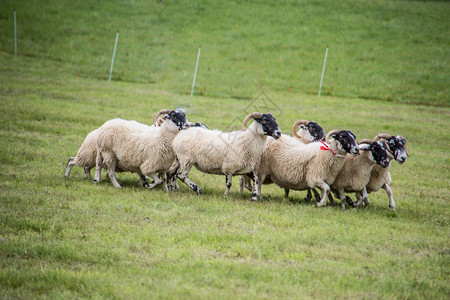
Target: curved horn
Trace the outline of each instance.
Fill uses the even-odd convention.
[[[261,118],[263,114],[258,112],[254,112],[250,114],[246,116],[246,117],[243,122],[243,129],[245,132],[246,128],[246,125],[249,120],[253,118]]]
[[[295,122],[292,129],[293,131],[294,136],[298,138],[302,138],[298,135],[297,131],[297,127],[301,125],[306,125],[310,122],[306,120],[299,120]]]
[[[334,129],[327,133],[326,137],[326,141],[328,141],[330,136],[332,135],[340,132],[340,130],[336,129]]]
[[[157,124],[157,120],[161,114],[167,114],[171,112],[173,110],[168,109],[164,109],[162,110],[161,110],[157,113],[156,114],[154,117],[153,122],[155,126],[159,126]]]
[[[162,118],[157,119],[157,125],[155,126],[159,127],[164,123],[165,119],[164,117]]]
[[[359,141],[358,140],[358,144],[367,144],[372,145],[373,141],[369,139],[363,139]]]
[[[377,141],[381,139],[385,139],[387,140],[391,138],[392,136],[389,134],[379,134],[373,138],[373,141]]]

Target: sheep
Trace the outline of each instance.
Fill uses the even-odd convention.
[[[83,168],[87,179],[92,180],[90,170],[96,166],[97,148],[96,143],[98,136],[99,130],[97,129],[89,133],[86,137],[78,151],[76,157],[69,157],[66,167],[65,178],[69,178],[71,170],[74,166],[77,166]],[[160,114],[157,118],[156,124],[149,127],[159,126],[163,123],[166,118],[164,114]],[[145,176],[141,175],[140,176],[139,186],[143,187],[148,184]],[[143,131],[150,126],[136,122],[134,126],[142,126]],[[121,170],[116,168],[116,172],[121,172]]]
[[[97,148],[96,144],[99,132],[99,130],[97,129],[89,133],[86,137],[78,151],[76,157],[70,157],[67,162],[65,174],[64,173],[65,178],[69,178],[71,170],[73,166],[77,166],[83,168],[87,179],[91,180],[90,170],[96,166]],[[147,184],[147,180],[145,176],[140,175],[139,186],[143,187]],[[116,172],[121,172],[121,169],[116,169]],[[143,124],[140,125],[149,127]]]
[[[326,205],[326,198],[332,184],[344,164],[345,154],[348,153],[355,155],[360,152],[353,133],[348,130],[333,130],[327,133],[326,139],[329,144],[324,142],[305,144],[288,137],[282,137],[278,140],[269,140],[261,159],[261,163],[256,171],[259,181],[256,195],[261,196],[261,187],[266,177],[270,175],[272,181],[280,187],[297,190],[305,190],[317,187],[321,189],[321,200],[315,204],[319,207]]]
[[[325,133],[321,126],[317,124],[317,122],[313,121],[301,120],[297,120],[293,125],[292,130],[295,138],[305,144],[316,142],[325,138]],[[240,178],[240,190],[243,194],[244,187],[250,191],[252,190],[251,178],[247,175],[242,175]],[[311,190],[308,189],[308,193],[305,199],[309,201],[312,197]],[[270,176],[267,176],[263,184],[271,184]],[[289,194],[289,189],[285,188],[285,197],[288,198]],[[319,199],[319,196],[315,190],[313,190],[317,199]],[[297,131],[298,126],[301,128]]]
[[[64,173],[65,178],[69,178],[71,170],[73,166],[77,166],[83,168],[85,173],[86,178],[91,179],[90,171],[95,165],[97,152],[96,149],[96,140],[98,136],[98,128],[88,134],[82,144],[77,153],[76,157],[69,157],[66,167],[65,175]]]
[[[389,185],[391,182],[390,167],[390,163],[385,169],[377,165],[376,164],[372,170],[369,183],[366,186],[367,193],[376,192],[381,188],[385,190],[388,196],[389,200],[389,208],[395,211],[395,203],[393,197],[392,190]],[[406,160],[409,155],[406,146],[406,139],[400,135],[394,136],[387,134],[379,134],[372,139],[375,141],[381,140],[385,145],[388,153],[389,160],[395,159],[399,164],[403,164]],[[366,198],[366,204],[369,204],[370,202],[368,198]]]
[[[386,168],[389,164],[388,154],[386,148],[382,142],[378,141],[374,141],[367,139],[359,141],[359,147],[362,151],[360,155],[356,156],[346,156],[343,167],[338,174],[335,180],[330,186],[331,190],[341,201],[342,208],[345,209],[346,197],[344,192],[356,192],[358,199],[358,205],[367,198],[366,186],[369,182],[371,176],[371,172],[375,165],[377,164],[383,168]],[[331,194],[329,194],[330,203],[334,201]]]
[[[155,181],[145,187],[151,189],[158,185],[163,184],[167,192],[167,182],[165,179],[165,173],[169,170],[175,159],[175,155],[171,145],[172,141],[179,131],[187,127],[188,123],[184,113],[178,110],[174,111],[165,109],[158,112],[154,118],[154,123],[155,127],[144,128],[137,125],[137,122],[118,119],[110,120],[100,127],[97,143],[96,174],[95,172],[94,182],[100,182],[100,168],[103,163],[106,167],[108,176],[115,187],[121,187],[116,178],[115,173],[116,167],[123,171],[136,172],[142,176],[143,175],[151,177]],[[166,121],[162,123],[160,127],[156,126],[158,117],[162,114],[168,114]],[[159,178],[158,173],[163,174],[163,179]]]
[[[309,122],[305,120],[300,120],[293,124],[293,133],[296,138],[300,141],[306,144],[313,142],[317,142],[321,140],[325,139],[325,133],[321,126],[316,123],[318,122],[313,121]],[[306,198],[304,199],[309,202],[312,197],[311,191],[313,191],[315,195],[317,202],[320,198],[320,197],[315,189],[308,189]],[[288,198],[289,194],[289,189],[285,189],[285,197]],[[297,129],[300,125],[300,130],[297,131]]]
[[[270,113],[266,114],[256,112],[247,115],[243,122],[243,131],[228,132],[224,132],[217,130],[206,130],[202,128],[190,128],[178,134],[173,141],[173,147],[176,154],[177,160],[171,170],[172,173],[199,195],[201,191],[196,183],[193,182],[187,177],[193,165],[201,172],[226,176],[226,186],[225,195],[228,195],[232,184],[232,176],[250,173],[253,173],[255,182],[258,183],[258,179],[254,171],[259,161],[264,148],[265,140],[268,135],[277,140],[281,135],[281,131],[275,119]],[[252,195],[252,200],[256,200],[256,184]],[[254,122],[247,128],[246,123],[253,118]]]
[[[166,174],[168,181],[169,179],[169,184],[168,188],[169,190],[180,189],[176,180],[176,176],[170,176],[170,174]],[[197,127],[209,130],[209,129],[204,123],[200,122],[192,123],[193,122],[188,122],[189,124],[189,128],[192,127]],[[164,120],[163,121],[159,123],[162,124],[162,123]]]

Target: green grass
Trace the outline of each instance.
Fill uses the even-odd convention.
[[[154,89],[144,84],[120,82],[113,83],[64,75],[64,65],[43,59],[18,57],[2,54],[1,78],[2,82],[0,176],[0,287],[5,298],[71,298],[75,297],[142,298],[287,298],[446,298],[449,291],[449,206],[448,109],[355,99],[318,98],[292,93],[268,92],[251,103],[243,100],[202,97],[191,98]],[[397,212],[389,211],[387,196],[382,192],[371,195],[372,207],[342,211],[337,205],[320,209],[303,202],[304,192],[293,192],[289,200],[283,199],[283,191],[273,186],[264,186],[265,201],[250,203],[248,193],[240,196],[236,178],[230,197],[223,197],[224,178],[193,172],[192,177],[205,192],[200,198],[181,183],[181,191],[166,194],[160,189],[150,191],[137,187],[137,175],[118,174],[123,189],[115,189],[106,178],[98,186],[88,182],[79,168],[73,168],[70,180],[62,178],[67,158],[75,153],[87,133],[109,119],[117,116],[149,123],[154,112],[163,107],[184,106],[191,121],[204,121],[210,127],[238,129],[246,109],[251,111],[265,105],[276,112],[281,128],[287,132],[295,120],[301,118],[315,119],[327,130],[334,128],[351,128],[359,138],[375,136],[378,132],[399,133],[406,136],[411,157],[404,165],[393,164],[392,173]],[[45,79],[41,74],[45,68]]]
[[[448,53],[448,3],[405,1],[314,1],[242,2],[170,2],[128,2],[114,6],[106,2],[57,2],[35,3],[6,1],[0,13],[0,233],[0,299],[107,298],[204,298],[399,299],[447,299],[450,293],[449,160]],[[411,155],[405,165],[394,163],[391,169],[397,212],[389,211],[385,192],[371,194],[371,207],[342,211],[338,205],[319,209],[303,201],[305,192],[292,191],[289,199],[283,198],[284,192],[274,185],[263,187],[264,200],[252,203],[248,192],[241,196],[236,177],[229,197],[224,197],[225,178],[192,171],[192,177],[204,192],[200,198],[180,182],[180,191],[165,193],[159,188],[150,191],[137,187],[137,174],[117,174],[123,189],[115,189],[106,177],[97,186],[84,178],[83,169],[73,168],[70,180],[62,178],[68,157],[75,155],[86,134],[112,118],[119,117],[149,124],[156,110],[183,107],[190,121],[202,121],[211,128],[237,130],[247,112],[272,110],[284,133],[289,133],[294,121],[301,118],[316,120],[327,131],[335,128],[350,129],[360,138],[371,138],[381,132],[405,135]],[[323,97],[316,97],[325,43],[331,45]],[[13,58],[11,27],[13,4],[19,13],[19,57]],[[114,82],[106,82],[116,29],[121,31]],[[196,97],[188,97],[198,44],[203,44]]]
[[[261,90],[288,91],[317,96],[326,45],[330,47],[322,94],[331,96],[385,100],[399,102],[449,106],[449,58],[450,4],[444,1],[370,1],[366,0],[346,1],[219,1],[215,0],[191,1],[35,1],[5,0],[0,14],[0,50],[11,54],[14,50],[13,9],[17,10],[19,55],[55,60],[65,64],[69,74],[94,79],[107,79],[117,29],[120,33],[113,79],[117,81],[152,83],[158,88],[181,94],[189,95],[198,47],[203,46],[195,94],[218,97],[250,99]]]

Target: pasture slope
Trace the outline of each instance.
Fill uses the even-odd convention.
[[[448,80],[449,35],[449,3],[429,1],[226,1],[49,1],[37,2],[5,0],[0,11],[0,285],[1,299],[118,298],[183,298],[228,299],[232,298],[371,299],[446,299],[450,293],[449,169],[450,119]],[[293,191],[287,200],[283,191],[273,186],[263,186],[264,201],[250,202],[250,193],[240,194],[236,177],[229,197],[224,197],[224,178],[193,171],[192,176],[205,193],[199,198],[180,182],[180,191],[166,193],[159,189],[150,191],[137,187],[138,177],[134,174],[118,174],[123,189],[115,189],[103,174],[102,183],[95,185],[84,178],[82,169],[74,168],[70,180],[63,179],[66,160],[74,155],[87,133],[112,118],[119,117],[149,124],[158,109],[182,107],[191,121],[202,121],[211,128],[238,130],[247,111],[271,110],[285,133],[289,133],[293,122],[301,117],[317,121],[326,131],[336,128],[351,129],[358,138],[370,138],[381,132],[405,135],[411,155],[403,166],[393,162],[391,170],[397,211],[389,211],[385,192],[370,194],[372,206],[342,211],[338,205],[319,208],[303,201],[305,193]],[[198,45],[203,45],[195,97],[188,98]],[[120,31],[113,82],[106,82],[116,29]],[[322,98],[316,96],[326,44],[330,47]],[[19,56],[14,58],[12,12],[15,7],[18,16]]]

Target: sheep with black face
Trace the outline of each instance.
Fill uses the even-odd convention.
[[[305,144],[308,144],[312,142],[317,142],[321,140],[325,139],[325,133],[321,126],[317,122],[313,121],[303,120],[297,120],[293,125],[292,129],[295,139]],[[244,187],[250,191],[252,191],[251,173],[240,177],[240,187],[241,193],[243,193]],[[274,183],[270,180],[270,176],[267,176],[262,184],[269,184]],[[287,135],[282,134],[283,140],[286,142],[290,141],[292,138]],[[311,190],[308,190],[308,193],[306,199],[309,200],[312,198]],[[289,195],[289,189],[285,188],[285,197],[287,198]],[[315,190],[313,190],[318,200],[320,198]],[[260,164],[264,164],[263,160]]]
[[[102,165],[106,166],[108,176],[115,187],[121,187],[116,178],[114,170],[119,169],[123,171],[135,172],[143,176],[147,176],[153,179],[153,183],[146,185],[150,189],[162,183],[164,184],[164,189],[167,190],[167,182],[165,179],[165,174],[171,167],[175,159],[175,154],[172,147],[172,141],[180,131],[188,126],[188,122],[183,112],[178,110],[176,111],[164,109],[157,113],[154,118],[154,125],[156,125],[158,119],[161,114],[167,114],[165,121],[159,126],[145,128],[134,124],[135,121],[130,121],[119,119],[110,120],[100,127],[97,142],[97,150],[96,173],[94,179],[95,183],[100,181],[100,170]],[[163,174],[163,180],[159,178],[158,173]]]
[[[392,180],[390,173],[390,169],[391,163],[389,166],[385,168],[380,167],[382,166],[375,165],[372,170],[370,180],[366,187],[368,193],[375,192],[382,188],[385,190],[389,198],[389,208],[395,211],[395,203],[393,197],[392,189],[389,186]],[[400,164],[404,163],[409,155],[406,146],[406,139],[399,135],[395,136],[388,134],[379,134],[372,140],[377,141],[381,141],[386,147],[388,155],[390,162],[394,159]]]
[[[262,154],[267,136],[277,139],[281,136],[281,131],[274,117],[269,113],[267,114],[257,112],[247,115],[244,120],[242,131],[228,132],[224,132],[217,130],[209,130],[198,127],[190,128],[179,133],[173,141],[173,148],[177,157],[177,161],[170,171],[199,195],[201,191],[196,183],[192,182],[188,177],[190,170],[194,166],[199,170],[206,173],[226,176],[226,186],[225,195],[228,195],[232,182],[232,176],[250,173],[254,175],[255,182],[259,181],[254,171],[258,165]],[[252,195],[252,200],[256,200],[256,189],[254,188]],[[251,119],[255,120],[247,129],[246,124]]]
[[[305,144],[299,141],[292,139],[287,142],[283,137],[275,141],[268,141],[266,148],[262,156],[262,163],[256,172],[259,180],[257,191],[258,196],[260,196],[262,183],[268,175],[274,183],[285,189],[304,190],[312,189],[317,187],[321,189],[321,199],[316,206],[322,206],[326,204],[326,198],[332,184],[343,166],[346,154],[349,153],[355,155],[359,153],[359,148],[356,142],[354,134],[348,130],[333,130],[327,133],[326,139],[328,143],[324,142]]]
[[[345,209],[346,197],[344,193],[355,192],[358,198],[358,201],[356,205],[360,205],[362,201],[366,201],[367,197],[366,186],[369,182],[372,170],[376,164],[385,169],[389,164],[389,161],[386,148],[382,142],[374,141],[368,139],[364,139],[359,142],[360,155],[356,156],[346,156],[343,167],[337,176],[334,182],[331,186],[331,190],[341,201],[342,208]],[[330,201],[333,201],[330,193]]]
[[[83,168],[87,179],[91,180],[91,175],[90,173],[91,169],[96,167],[97,147],[97,141],[99,133],[99,129],[95,129],[87,135],[85,139],[79,149],[76,156],[72,157],[69,157],[66,167],[65,174],[64,173],[65,178],[69,178],[71,170],[74,166],[77,166]],[[135,121],[129,121],[129,126],[134,128],[138,130],[145,130],[156,125],[149,126]],[[139,186],[144,186],[149,183],[147,183],[146,177],[141,174],[139,182]],[[158,126],[163,123],[163,118],[159,118],[157,122]],[[116,172],[122,172],[122,170],[116,168]]]

